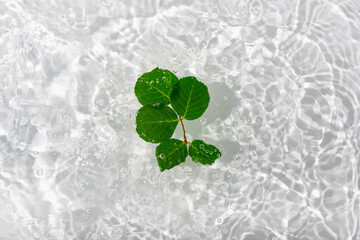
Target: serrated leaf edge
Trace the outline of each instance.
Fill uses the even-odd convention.
[[[175,153],[177,151],[185,144],[187,143],[183,142],[179,145],[179,147],[177,148],[169,154],[167,155],[168,157]],[[174,166],[175,168],[175,166],[179,166],[181,163],[185,162],[187,156],[189,155],[188,150],[186,147],[186,153],[184,161],[180,162],[179,164]],[[164,168],[166,169],[161,169],[160,167],[160,171],[162,172],[166,170],[170,170],[171,168],[170,169]],[[158,147],[162,144],[161,142],[159,146],[158,144]],[[157,158],[159,157],[157,156],[156,156]],[[177,138],[176,140],[178,140]],[[165,141],[164,143],[166,143]]]

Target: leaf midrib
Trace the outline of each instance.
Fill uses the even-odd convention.
[[[175,120],[171,120],[157,121],[152,121],[150,122],[144,121],[141,123],[157,123],[172,122],[176,122],[180,120],[178,119],[173,119]]]
[[[162,94],[167,98],[170,100],[170,96],[166,95],[166,94],[156,87],[152,85],[145,81],[146,84],[152,87]]]
[[[186,108],[184,114],[183,118],[184,117],[185,119],[185,115],[186,116],[190,101],[192,95],[193,89],[195,83],[193,80],[192,87],[191,88],[189,97],[187,103]]]
[[[179,146],[178,148],[177,148],[169,154],[168,153],[168,157],[169,157],[174,153],[179,150],[182,146],[183,145],[186,143],[182,142]]]
[[[203,158],[203,159],[208,160],[209,159],[208,155],[203,152],[205,151],[201,151],[201,148],[200,150],[194,146],[195,145],[191,143],[191,146],[200,153]]]

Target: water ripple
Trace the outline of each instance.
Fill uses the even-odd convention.
[[[0,239],[209,239],[296,239],[359,239],[360,141],[360,34],[360,5],[357,0],[341,1],[210,0],[206,1],[112,1],[20,1],[0,2],[0,206]],[[154,154],[155,147],[137,138],[134,121],[139,105],[132,91],[137,77],[157,66],[173,70],[179,77],[193,75],[208,85],[211,97],[209,108],[199,120],[185,122],[190,139],[200,138],[219,147],[224,155],[211,166],[201,166],[189,160],[170,171],[160,172]],[[177,129],[174,137],[181,138],[181,130]]]

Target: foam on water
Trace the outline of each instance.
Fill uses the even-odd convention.
[[[302,0],[276,1],[269,0],[143,1],[94,1],[26,1],[0,1],[0,239],[9,239],[272,239],[360,239],[360,80],[360,5],[357,0],[341,1]],[[133,91],[137,77],[157,66],[175,71],[179,77],[193,75],[208,85],[211,97],[209,108],[199,120],[185,123],[189,140],[199,138],[219,147],[224,155],[211,166],[196,165],[188,158],[187,162],[169,171],[160,172],[155,157],[155,146],[141,140],[135,131],[135,116],[139,105]],[[181,138],[181,129],[177,129],[175,136]]]

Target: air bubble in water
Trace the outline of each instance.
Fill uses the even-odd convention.
[[[44,171],[42,168],[38,168],[34,169],[34,175],[39,178],[43,176],[45,172]]]
[[[21,151],[24,151],[26,149],[27,145],[25,142],[20,142],[17,147],[19,147],[17,148]]]
[[[223,218],[220,217],[216,219],[216,223],[217,225],[221,225],[223,222]]]
[[[35,151],[34,152],[30,152],[30,154],[34,157],[38,157],[39,156],[39,152]]]

